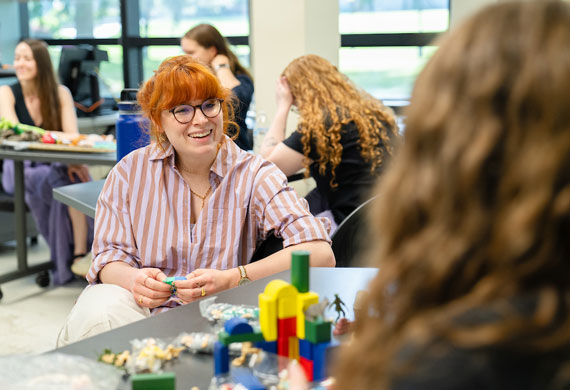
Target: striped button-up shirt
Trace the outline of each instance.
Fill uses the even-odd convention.
[[[105,265],[114,261],[122,261],[136,268],[149,267],[161,268],[167,276],[183,276],[198,268],[230,269],[248,263],[257,245],[273,230],[277,236],[282,237],[284,247],[314,240],[329,240],[329,221],[324,218],[316,218],[309,212],[307,202],[288,186],[285,175],[273,164],[255,155],[243,151],[226,137],[210,170],[211,193],[194,225],[190,223],[192,198],[189,185],[184,181],[176,166],[174,149],[170,144],[164,152],[153,144],[130,153],[111,170],[97,203],[93,249],[93,264],[87,276],[88,281],[93,284],[99,282],[98,274]],[[175,305],[171,300],[166,306]]]

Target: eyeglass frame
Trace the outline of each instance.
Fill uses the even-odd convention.
[[[197,105],[183,104],[178,105],[167,111],[173,115],[173,116],[178,123],[183,124],[187,124],[191,122],[194,118],[197,111],[197,108],[199,108],[203,115],[207,118],[214,118],[218,115],[219,115],[222,110],[222,104],[224,101],[224,99],[218,98],[211,98],[204,100],[201,104]],[[180,107],[181,106],[185,106],[192,107],[194,111],[192,117],[186,122],[182,122],[177,118],[175,113],[174,112],[176,108]],[[215,115],[211,116],[206,115],[203,110],[202,105],[211,100],[215,100],[219,101],[220,105],[220,109],[219,110]]]

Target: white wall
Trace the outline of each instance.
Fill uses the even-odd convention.
[[[463,20],[471,15],[480,9],[490,4],[496,3],[499,0],[450,0],[451,15],[450,16],[450,28],[454,27]]]
[[[287,64],[297,57],[307,54],[318,54],[338,66],[338,56],[340,45],[340,37],[338,29],[338,1],[328,0],[251,0],[250,36],[251,62],[255,85],[256,110],[266,112],[270,121],[276,111],[275,94],[275,87],[276,81]]]

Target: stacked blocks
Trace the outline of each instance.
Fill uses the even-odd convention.
[[[319,295],[309,290],[309,252],[303,251],[296,251],[292,253],[291,284],[281,280],[273,280],[266,285],[264,292],[259,295],[259,316],[261,332],[255,332],[245,319],[237,318],[225,322],[224,330],[219,333],[219,340],[216,344],[214,354],[216,375],[228,373],[229,369],[228,345],[234,342],[250,341],[263,350],[293,359],[298,360],[303,368],[307,377],[311,381],[319,381],[326,378],[326,350],[330,347],[331,333],[331,323],[320,318],[313,320],[308,320],[305,316],[305,310],[310,306],[319,302]],[[251,375],[241,372],[235,380],[249,388],[260,389],[264,388],[260,384],[252,380]]]
[[[175,374],[171,372],[167,373],[159,373],[137,374],[131,377],[132,390],[175,390]]]

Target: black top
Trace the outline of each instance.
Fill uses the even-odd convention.
[[[15,107],[16,114],[20,123],[33,126],[36,126],[26,106],[25,101],[20,83],[19,82],[10,86],[10,87],[15,98],[15,103],[14,107]]]
[[[314,162],[309,166],[311,176],[316,180],[316,187],[320,195],[325,198],[337,224],[345,218],[363,202],[369,198],[369,192],[376,178],[381,171],[381,166],[372,174],[371,169],[371,164],[363,159],[359,142],[359,133],[355,124],[351,122],[341,128],[341,136],[340,143],[343,149],[340,162],[335,171],[336,175],[335,182],[339,185],[332,189],[329,184],[332,177],[332,170],[329,163],[324,176],[319,174],[317,161],[319,157],[316,151],[315,141],[311,140],[309,156]],[[283,141],[285,145],[298,152],[303,154],[303,146],[301,140],[302,135],[299,131],[295,131],[288,138]],[[382,141],[378,147],[385,149]],[[384,152],[383,159],[387,159],[387,152]]]
[[[437,340],[428,347],[417,348],[411,344],[399,353],[400,362],[411,362],[410,369],[391,382],[390,389],[395,390],[453,389],[470,390],[523,390],[570,389],[570,380],[567,375],[558,386],[554,385],[554,379],[563,365],[570,363],[570,345],[561,346],[554,351],[544,352],[521,346],[530,337],[516,336],[501,345],[468,349],[455,346],[447,340]],[[513,312],[505,313],[504,301],[493,307],[491,306],[474,310],[462,316],[459,321],[469,324],[487,324],[497,321],[503,321],[509,316],[512,320]],[[515,298],[513,308],[528,319],[535,313],[539,295],[529,294]],[[565,326],[561,315],[558,322],[558,332]],[[559,314],[563,313],[566,309],[560,309]]]
[[[247,126],[245,122],[246,116],[251,102],[254,89],[252,79],[245,74],[240,74],[235,77],[240,81],[240,85],[233,88],[232,91],[237,98],[235,110],[235,121],[238,125],[240,129],[238,137],[234,141],[240,148],[247,151],[253,149],[253,141],[249,134]]]

